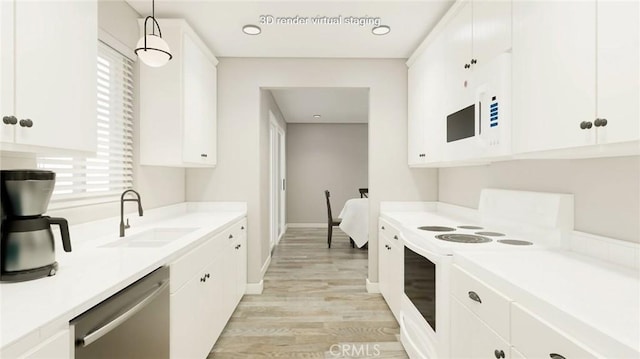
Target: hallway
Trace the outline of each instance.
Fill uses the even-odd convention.
[[[365,283],[367,268],[367,251],[350,248],[348,237],[339,229],[335,229],[331,250],[326,247],[326,229],[313,228],[295,228],[289,229],[273,254],[272,262],[264,278],[264,291],[262,295],[245,295],[208,358],[407,358],[399,341],[399,327],[380,294],[366,294]]]

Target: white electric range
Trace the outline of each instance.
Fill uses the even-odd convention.
[[[449,357],[450,273],[453,253],[459,251],[487,250],[506,251],[528,251],[564,246],[564,239],[573,228],[573,195],[489,189],[484,189],[481,194],[479,209],[475,211],[435,202],[421,209],[394,203],[381,203],[381,216],[398,227],[404,244],[404,293],[401,306],[401,340],[411,358],[426,358]]]

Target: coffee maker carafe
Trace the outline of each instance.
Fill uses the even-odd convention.
[[[0,175],[0,185],[2,208],[3,215],[0,232],[0,281],[24,281],[54,275],[58,267],[55,257],[54,237],[51,228],[52,223],[59,226],[65,252],[71,252],[71,247],[67,219],[44,216],[54,188],[55,180],[55,172],[40,170],[1,170]]]

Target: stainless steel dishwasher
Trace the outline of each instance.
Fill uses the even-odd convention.
[[[145,358],[154,359],[169,358],[169,267],[161,267],[75,318],[70,322],[75,342],[75,359],[98,359],[105,358],[114,359]]]

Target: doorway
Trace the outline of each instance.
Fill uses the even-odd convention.
[[[270,249],[272,252],[284,234],[285,230],[286,196],[286,180],[285,131],[280,127],[274,114],[269,110],[270,128]]]

